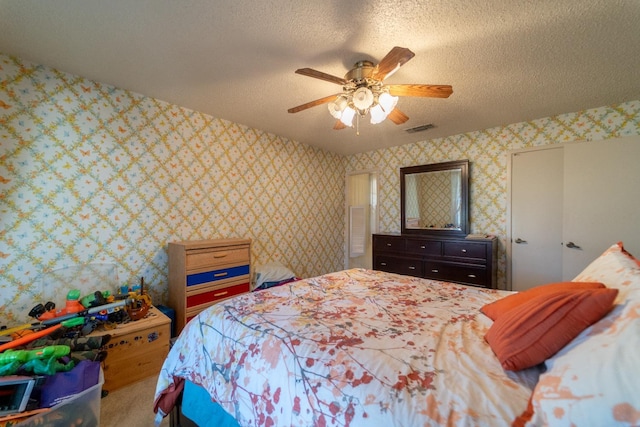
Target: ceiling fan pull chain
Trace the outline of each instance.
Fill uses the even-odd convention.
[[[359,129],[360,113],[356,114],[356,135],[359,136]]]

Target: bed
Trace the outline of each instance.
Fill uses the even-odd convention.
[[[277,426],[431,426],[450,425],[483,426],[518,425],[638,425],[640,421],[640,389],[627,373],[640,371],[640,357],[628,348],[640,348],[640,265],[619,243],[611,247],[570,284],[550,284],[545,292],[517,294],[362,269],[351,269],[293,282],[226,300],[203,311],[184,328],[165,361],[157,383],[154,406],[158,422],[172,410],[177,400],[197,402],[199,425]],[[574,326],[557,328],[569,322]]]

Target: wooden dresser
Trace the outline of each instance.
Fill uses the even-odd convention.
[[[175,334],[179,334],[187,322],[200,312],[214,303],[242,293],[250,292],[250,239],[214,239],[174,242],[170,242],[168,246],[169,266],[169,306],[175,310]]]
[[[373,268],[377,270],[426,278],[459,283],[489,288],[497,288],[497,238],[474,240],[464,238],[391,234],[373,234]]]

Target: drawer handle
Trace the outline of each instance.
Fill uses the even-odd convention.
[[[381,262],[380,264],[381,266],[385,266],[388,264],[385,262]]]
[[[215,293],[214,296],[215,297],[217,297],[225,295],[229,293],[228,291],[224,291],[224,292]]]
[[[431,272],[436,273],[440,272],[439,271],[438,269],[432,269]]]
[[[415,270],[417,268],[414,266],[409,266],[410,271],[411,270]]]
[[[476,275],[474,274],[469,274],[468,277],[471,278],[476,278]]]
[[[386,245],[387,247],[391,247],[393,245],[391,243],[387,243]]]
[[[426,249],[426,246],[422,245],[419,247],[422,249]]]
[[[468,251],[466,249],[462,249],[461,251],[462,253],[466,253]]]
[[[229,274],[227,273],[229,272],[221,272],[223,273],[218,273],[214,274],[214,277],[223,277]]]
[[[223,258],[227,256],[229,254],[225,252],[216,252],[218,253],[214,253],[213,256],[215,258]]]

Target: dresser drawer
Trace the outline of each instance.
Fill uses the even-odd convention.
[[[413,276],[417,277],[421,277],[423,273],[423,262],[419,260],[415,260],[411,259],[388,256],[376,256],[374,262],[374,269],[382,271]]]
[[[222,250],[210,251],[212,250],[189,251],[186,256],[186,268],[191,270],[241,262],[246,262],[249,258],[249,253],[250,249],[247,247],[242,248],[231,248]]]
[[[477,286],[489,287],[491,285],[487,281],[487,269],[482,266],[478,266],[459,264],[452,264],[432,262],[425,262],[424,271],[424,277],[427,278],[445,281],[449,281],[469,284]]]
[[[386,236],[382,236],[376,235],[374,238],[374,246],[376,249],[376,251],[387,252],[405,252],[405,239],[401,237]]]
[[[443,254],[447,257],[467,258],[477,260],[487,260],[487,245],[483,243],[471,242],[464,241],[462,242],[444,242]]]
[[[222,269],[186,275],[186,281],[187,287],[199,285],[206,283],[210,283],[222,280],[228,279],[245,275],[249,275],[250,271],[249,265],[240,266]]]
[[[214,302],[220,300],[244,293],[249,292],[250,288],[249,282],[238,284],[220,288],[220,287],[202,292],[194,293],[188,293],[186,299],[187,308],[190,308],[205,304],[210,305]]]
[[[218,302],[225,300],[234,296],[249,292],[250,288],[249,282],[239,284],[230,286],[196,294],[188,294],[186,301],[187,304],[185,310],[185,323],[187,323],[201,312],[211,306]]]
[[[418,255],[435,256],[441,255],[442,249],[442,242],[429,240],[411,239],[407,238],[406,241],[406,252]]]

